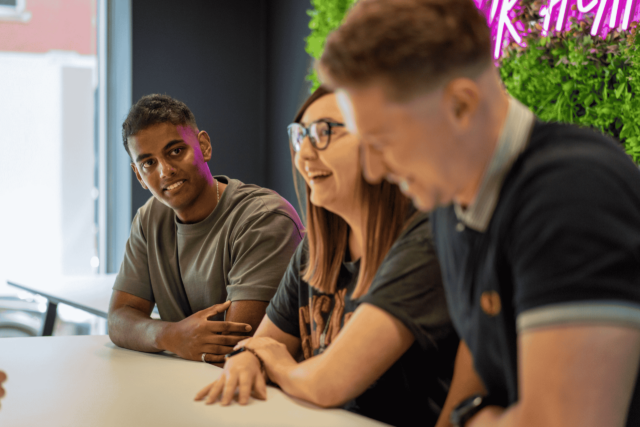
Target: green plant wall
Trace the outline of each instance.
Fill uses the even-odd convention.
[[[529,107],[542,120],[572,123],[597,129],[621,141],[626,151],[636,163],[640,164],[640,59],[636,34],[636,23],[632,23],[632,30],[623,34],[614,31],[604,39],[589,35],[593,15],[588,15],[580,22],[573,21],[568,31],[542,37],[540,24],[543,20],[537,13],[544,0],[518,0],[523,6],[518,19],[528,24],[530,33],[524,38],[527,46],[523,48],[514,43],[506,47],[499,62],[500,74],[509,93]],[[311,33],[307,39],[307,52],[316,59],[320,57],[328,34],[339,26],[349,8],[357,0],[312,0],[313,9],[309,11]],[[307,78],[312,81],[314,91],[319,84],[315,70]]]
[[[306,52],[315,59],[319,59],[323,51],[328,34],[339,26],[342,22],[346,13],[349,9],[357,0],[310,0],[313,8],[307,12],[311,18],[309,25],[311,31],[310,35],[306,38]],[[320,84],[317,74],[315,69],[312,69],[307,79],[312,82],[311,91],[314,91]]]
[[[567,31],[542,37],[540,24],[543,20],[537,13],[543,4],[543,0],[519,0],[523,6],[518,20],[529,23],[529,33],[524,39],[527,47],[523,48],[513,43],[505,49],[499,63],[502,80],[510,94],[525,104],[542,120],[572,123],[592,127],[610,135],[622,142],[626,151],[636,163],[640,163],[640,65],[640,55],[636,39],[636,23],[632,23],[630,31],[625,33],[611,32],[604,38],[591,36],[590,32],[594,17],[592,13],[579,22],[573,19]]]

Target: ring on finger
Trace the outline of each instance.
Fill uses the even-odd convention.
[[[202,353],[202,354],[201,358],[202,362],[206,363],[205,357],[207,353]]]

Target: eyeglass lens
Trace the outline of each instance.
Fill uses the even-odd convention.
[[[320,150],[325,149],[328,145],[330,140],[331,130],[330,125],[323,121],[311,123],[308,129],[308,133],[310,141],[315,148]],[[307,133],[306,129],[301,125],[296,123],[289,126],[289,139],[295,151],[298,152],[301,148],[302,142]]]
[[[289,128],[289,138],[294,150],[294,151],[298,152],[300,150],[305,131],[301,125],[297,124],[292,124]]]
[[[316,148],[320,150],[326,148],[329,142],[330,134],[331,133],[329,125],[325,122],[320,122],[313,123],[310,127],[310,134],[314,141]]]

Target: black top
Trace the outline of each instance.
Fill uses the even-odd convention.
[[[414,425],[434,426],[446,397],[451,379],[458,340],[448,315],[438,262],[435,257],[430,235],[428,217],[422,214],[416,217],[391,248],[377,273],[367,294],[356,301],[350,298],[356,284],[359,270],[359,262],[343,262],[339,275],[335,294],[322,294],[300,278],[308,257],[308,245],[306,237],[298,248],[273,299],[266,310],[270,320],[284,332],[300,338],[305,359],[319,354],[332,342],[359,304],[365,302],[383,309],[404,323],[417,340],[398,361],[360,396],[346,404],[344,408],[393,425]]]
[[[592,131],[567,125],[536,123],[528,146],[518,158],[506,177],[490,223],[484,234],[460,225],[453,207],[440,208],[433,213],[434,239],[441,264],[450,312],[457,331],[467,343],[474,357],[475,367],[493,398],[506,407],[517,401],[517,326],[526,331],[527,324],[550,325],[580,321],[640,326],[640,171],[612,140]],[[640,388],[637,381],[626,426],[640,426]]]

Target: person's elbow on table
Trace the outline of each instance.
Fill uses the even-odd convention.
[[[232,305],[231,301],[218,304],[195,313],[177,322],[173,322],[151,319],[150,315],[153,308],[153,303],[124,292],[114,291],[109,312],[109,335],[114,344],[120,347],[146,352],[171,351],[183,359],[213,363],[220,363],[224,361],[224,354],[230,352],[233,346],[245,338],[244,334],[252,330],[252,326],[244,323],[224,321],[210,321],[209,318],[224,312]]]

